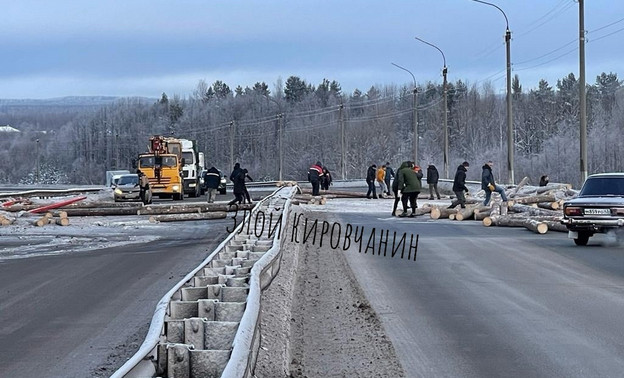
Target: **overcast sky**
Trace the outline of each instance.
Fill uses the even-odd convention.
[[[221,79],[233,89],[265,81],[271,90],[280,77],[284,82],[292,74],[316,86],[324,78],[338,81],[347,94],[357,88],[365,92],[373,85],[412,84],[409,73],[392,66],[391,61],[410,70],[418,83],[441,82],[442,55],[434,48],[415,40],[415,35],[438,46],[446,56],[449,80],[480,84],[488,80],[503,94],[505,86],[505,18],[497,8],[468,0],[282,0],[122,0],[93,1],[75,0],[20,0],[3,2],[0,26],[0,98],[46,98],[66,96],[97,95],[159,97],[162,92],[185,97],[191,94],[201,78],[209,84]],[[557,80],[573,72],[578,78],[578,36],[579,4],[572,0],[498,0],[493,2],[506,13],[512,33],[511,56],[514,74],[518,74],[525,90],[536,87],[539,79],[544,78],[554,87]],[[624,78],[624,0],[590,0],[585,3],[586,55],[587,82],[592,85],[600,72],[613,72]]]

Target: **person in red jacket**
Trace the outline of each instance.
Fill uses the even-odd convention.
[[[308,180],[312,185],[312,195],[317,197],[320,193],[319,191],[321,179],[323,176],[323,170],[321,162],[317,160],[317,163],[311,166],[308,172]]]

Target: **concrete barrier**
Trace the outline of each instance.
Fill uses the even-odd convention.
[[[210,255],[203,263],[181,281],[159,302],[146,338],[139,350],[131,359],[112,375],[113,378],[148,377],[250,377],[257,356],[259,344],[259,326],[260,293],[271,281],[279,269],[281,255],[277,233],[271,235],[271,230],[251,230],[251,236],[243,232],[244,221]],[[258,203],[251,214],[255,214],[262,208],[263,214],[287,214],[290,199],[299,188],[293,187],[275,191],[273,195]],[[245,219],[251,220],[252,215]]]

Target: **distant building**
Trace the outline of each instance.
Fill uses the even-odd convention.
[[[3,125],[5,126],[0,126],[0,133],[18,133],[21,131],[8,125]]]

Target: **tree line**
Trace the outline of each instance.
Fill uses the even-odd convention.
[[[149,136],[157,134],[197,140],[208,162],[228,174],[233,162],[238,162],[261,180],[275,180],[278,176],[278,139],[282,137],[284,179],[305,180],[310,164],[320,161],[332,171],[335,178],[363,178],[369,164],[390,162],[395,166],[413,158],[413,87],[390,85],[344,94],[338,81],[324,80],[315,86],[296,76],[290,76],[285,83],[278,79],[271,91],[266,83],[259,82],[250,87],[232,89],[220,80],[210,85],[202,80],[188,97],[162,95],[157,101],[134,98],[124,98],[95,110],[56,114],[47,130],[41,116],[28,115],[39,123],[0,139],[0,183],[48,183],[103,184],[106,170],[131,169],[133,158],[146,150]],[[524,91],[517,74],[513,80],[514,170],[517,179],[527,176],[536,184],[541,175],[548,174],[553,182],[568,182],[578,187],[581,183],[579,163],[579,82],[571,72],[553,85],[542,79],[534,89]],[[493,160],[498,181],[507,182],[507,136],[505,96],[498,93],[490,81],[478,86],[459,80],[447,85],[447,107],[449,142],[449,175],[451,179],[458,164],[467,159],[476,168],[486,161]],[[588,144],[588,168],[590,173],[624,170],[622,155],[624,120],[622,83],[615,73],[602,73],[587,88]],[[440,83],[426,82],[417,86],[419,165],[435,164],[443,175],[443,87]],[[472,169],[467,179],[480,180],[480,169]],[[341,160],[344,153],[346,169],[342,173]],[[19,120],[13,117],[14,124],[19,127]],[[341,135],[344,130],[344,151]]]

